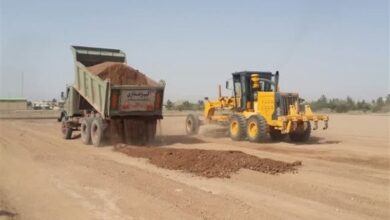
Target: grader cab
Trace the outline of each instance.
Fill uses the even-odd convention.
[[[288,135],[291,141],[298,142],[304,142],[308,140],[312,130],[318,129],[318,122],[323,120],[324,124],[323,129],[327,129],[329,117],[325,115],[314,114],[309,105],[301,105],[302,100],[297,93],[284,93],[279,91],[279,74],[278,70],[274,75],[272,72],[259,72],[245,71],[232,74],[232,89],[226,82],[226,87],[233,90],[233,96],[229,97],[222,97],[220,88],[218,100],[205,100],[204,107],[203,120],[194,114],[189,114],[186,119],[186,131],[188,135],[197,134],[199,130],[199,126],[206,124],[219,124],[228,127],[230,138],[237,141],[247,139],[251,142],[263,142],[269,133],[272,140],[279,141],[284,140]],[[311,121],[314,124],[312,129]]]

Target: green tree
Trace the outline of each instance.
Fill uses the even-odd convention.
[[[316,101],[310,103],[311,106],[313,110],[322,110],[320,109],[328,108],[328,100],[325,95],[321,95],[321,97]]]
[[[377,97],[376,104],[376,105],[383,106],[384,104],[384,102],[383,97],[379,97],[378,99]]]
[[[198,100],[197,110],[203,110],[204,102],[203,100]]]
[[[192,106],[190,102],[188,101],[184,101],[182,104],[182,109],[185,110],[192,110]]]
[[[336,106],[335,111],[338,113],[343,113],[348,112],[349,108],[348,104],[346,103],[340,103]]]
[[[364,100],[360,101],[359,100],[356,104],[356,109],[358,110],[362,110],[364,112],[368,111],[372,108],[371,107],[370,103],[368,103]]]
[[[356,108],[354,100],[350,97],[348,96],[346,100],[347,106],[349,111],[350,110],[355,110]]]
[[[390,95],[389,93],[386,97],[385,103],[386,105],[390,105]]]
[[[172,110],[174,106],[174,103],[170,100],[168,98],[166,105],[166,109],[168,110]]]
[[[319,103],[324,103],[324,104],[328,103],[327,97],[325,95],[321,95],[321,96],[318,100]]]
[[[380,111],[385,104],[384,99],[383,101],[383,97],[379,97],[375,102],[375,105],[373,107],[373,112],[377,112]]]

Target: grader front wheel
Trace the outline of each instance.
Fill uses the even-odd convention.
[[[254,115],[250,117],[247,124],[247,136],[249,141],[258,143],[259,142],[263,142],[265,139],[267,135],[267,125],[266,121],[262,116],[258,115]]]

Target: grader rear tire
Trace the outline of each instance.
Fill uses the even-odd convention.
[[[232,115],[230,119],[229,126],[229,132],[231,139],[235,141],[239,141],[245,139],[246,135],[246,120],[244,116],[240,115]]]
[[[311,133],[311,126],[310,122],[304,122],[300,124],[298,124],[297,130],[290,133],[289,136],[291,141],[294,142],[305,142],[309,140]],[[304,123],[307,123],[307,125],[306,129],[304,129]]]
[[[99,147],[101,146],[101,142],[103,137],[103,122],[101,118],[94,118],[91,125],[91,136],[92,144],[97,147]]]
[[[258,143],[260,142],[264,142],[267,136],[267,125],[266,121],[263,116],[259,115],[254,115],[250,117],[247,124],[247,136],[249,141],[252,142]]]
[[[282,134],[280,130],[273,128],[275,127],[270,126],[269,129],[269,133],[272,140],[273,141],[282,141],[286,139],[287,135],[288,134]]]

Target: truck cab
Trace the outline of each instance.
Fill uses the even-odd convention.
[[[75,90],[73,86],[68,86],[66,87],[65,94],[63,91],[61,94],[61,98],[64,102],[64,105],[62,110],[58,119],[59,123],[64,118],[82,116],[84,110],[89,111],[93,111],[93,106],[89,104],[90,103],[86,100]]]

